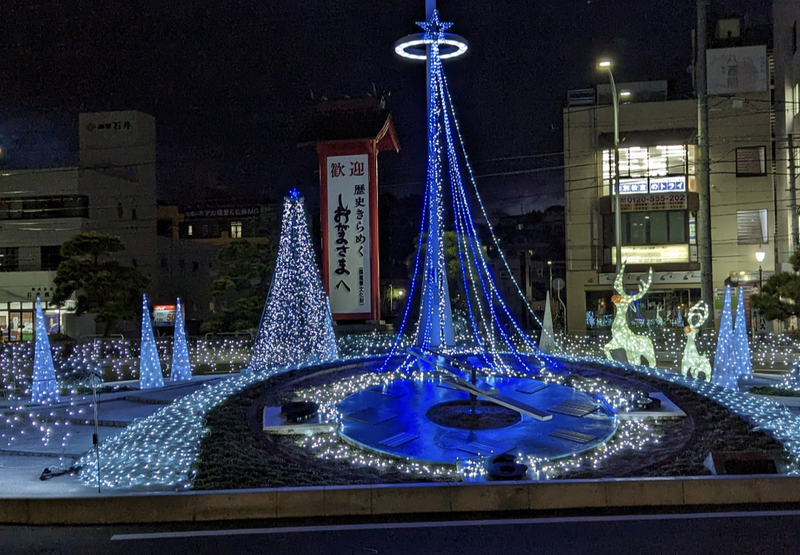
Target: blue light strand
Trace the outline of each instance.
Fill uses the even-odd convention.
[[[477,185],[473,170],[471,166],[458,120],[455,116],[454,104],[447,85],[446,76],[443,76],[445,86],[444,88],[448,98],[448,105],[453,115],[454,126],[459,140],[470,182],[474,192],[491,237],[498,253],[520,297],[523,301],[530,314],[541,328],[543,333],[545,333],[544,327],[538,316],[528,302],[513,274],[502,250],[499,245],[499,241],[495,233],[488,214],[478,191]]]

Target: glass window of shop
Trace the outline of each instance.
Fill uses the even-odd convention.
[[[639,301],[633,305],[627,315],[629,324],[633,327],[649,328],[654,331],[674,329],[681,330],[685,324],[686,309],[700,298],[700,289],[679,289],[677,290],[651,290]],[[586,291],[586,325],[587,331],[601,331],[610,329],[615,313],[614,305],[610,298],[616,293],[610,289],[606,291]]]
[[[683,175],[687,176],[687,191],[696,192],[695,169],[695,145],[663,145],[647,147],[627,147],[619,149],[619,170],[621,179],[640,178],[647,178]],[[602,157],[602,193],[604,197],[612,193],[611,184],[614,171],[614,149],[603,150]]]
[[[5,341],[26,341],[34,339],[35,331],[35,302],[0,302],[0,329]],[[45,324],[49,334],[60,333],[59,309],[56,305],[43,301],[42,306]]]

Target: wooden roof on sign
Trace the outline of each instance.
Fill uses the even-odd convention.
[[[390,150],[399,151],[399,145],[390,112],[386,110],[383,98],[365,97],[363,98],[346,98],[322,101],[312,109],[298,138],[298,147],[331,142],[341,143],[346,142],[375,141],[378,150]]]

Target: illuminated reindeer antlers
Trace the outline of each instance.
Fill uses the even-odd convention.
[[[647,292],[652,283],[653,275],[652,266],[649,270],[648,277],[646,283],[640,279],[640,282],[638,286],[639,292],[634,295],[628,295],[625,290],[623,282],[624,279],[625,263],[622,263],[620,270],[615,279],[614,286],[614,290],[628,303],[641,299]]]
[[[705,301],[701,300],[688,310],[686,321],[692,331],[697,331],[705,322],[709,316],[709,306]]]

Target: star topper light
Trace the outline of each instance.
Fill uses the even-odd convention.
[[[417,22],[416,24],[425,31],[425,39],[428,40],[442,39],[445,31],[454,25],[450,22],[442,22],[439,18],[438,10],[434,9],[432,14],[429,20],[421,22]]]
[[[410,35],[399,40],[395,43],[395,53],[404,58],[415,60],[427,60],[427,44],[437,45],[440,50],[438,57],[441,60],[451,59],[465,54],[469,47],[467,41],[462,37],[446,32],[453,24],[449,22],[442,22],[439,18],[438,10],[434,10],[428,21],[416,22],[425,32]]]

